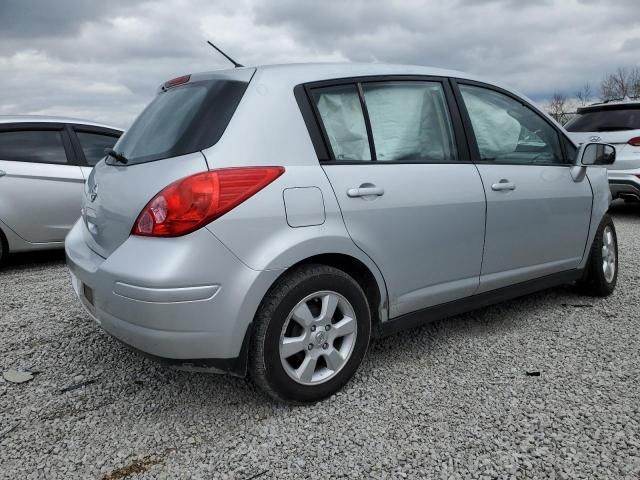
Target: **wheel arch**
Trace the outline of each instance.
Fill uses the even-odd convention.
[[[582,259],[578,267],[580,269],[585,269],[589,260],[589,254],[597,231],[603,219],[609,210],[612,198],[607,175],[607,170],[601,167],[587,167],[587,178],[591,186],[593,194],[592,211],[590,224]]]
[[[330,266],[338,269],[353,277],[363,290],[368,300],[372,316],[372,334],[376,335],[380,325],[388,319],[388,296],[386,284],[381,273],[375,264],[367,258],[358,258],[350,254],[342,252],[328,252],[307,256],[291,263],[287,268],[283,269],[277,277],[272,281],[255,310],[254,317],[258,314],[263,299],[280,279],[295,269],[303,265],[318,264]]]
[[[31,244],[18,235],[11,227],[2,221],[0,217],[0,235],[4,240],[4,245],[8,252],[16,252],[30,250]]]
[[[285,276],[296,268],[304,265],[317,264],[332,266],[344,272],[353,277],[363,290],[367,298],[372,316],[371,336],[379,336],[382,330],[381,326],[388,318],[388,297],[386,285],[381,273],[372,261],[365,263],[367,261],[345,253],[332,252],[313,255],[303,258],[291,264],[270,281],[269,286],[263,290],[259,301],[255,307],[251,307],[247,313],[253,312],[251,319],[243,333],[244,339],[236,365],[231,372],[241,377],[246,375],[249,356],[249,341],[253,336],[257,318],[265,298],[276,284]]]
[[[370,268],[360,260],[352,256],[341,253],[325,253],[312,256],[298,262],[285,271],[285,274],[292,269],[302,265],[313,264],[320,264],[330,266],[340,270],[351,276],[362,288],[367,298],[370,307],[372,318],[372,330],[375,331],[383,321],[387,320],[387,299],[386,286],[380,274],[380,282],[376,277]]]

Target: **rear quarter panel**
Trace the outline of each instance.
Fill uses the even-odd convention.
[[[335,195],[321,167],[317,166],[289,166],[280,178],[248,200],[206,227],[248,267],[255,270],[277,270],[286,269],[313,256],[330,253],[347,255],[357,259],[367,266],[376,279],[384,304],[387,296],[385,283],[376,264],[354,244],[347,232]],[[283,194],[284,189],[314,186],[322,191],[326,219],[322,224],[303,227],[291,227],[287,222]]]
[[[381,293],[382,303],[386,304],[386,286],[376,264],[354,244],[347,232],[334,192],[319,162],[294,95],[295,84],[279,75],[266,77],[264,72],[258,70],[220,141],[212,147],[203,151],[210,169],[244,166],[285,166],[285,173],[270,185],[222,217],[209,224],[207,228],[248,267],[257,270],[270,270],[285,269],[315,255],[333,253],[348,255],[359,260],[367,266],[376,278]],[[325,217],[323,224],[292,228],[287,222],[283,193],[286,188],[315,187],[321,191]]]

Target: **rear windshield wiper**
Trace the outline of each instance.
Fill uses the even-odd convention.
[[[116,161],[126,165],[128,162],[128,160],[123,154],[116,151],[112,149],[105,149],[104,153],[108,156],[114,158]]]

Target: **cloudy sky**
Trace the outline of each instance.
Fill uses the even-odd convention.
[[[244,65],[309,61],[342,61],[410,63],[465,70],[499,80],[542,102],[556,90],[570,95],[588,80],[597,92],[602,76],[620,66],[637,66],[640,62],[640,7],[637,0],[355,0],[351,1],[255,0],[183,0],[151,1],[123,0],[0,0],[0,114],[56,114],[92,119],[127,128],[163,81],[188,72],[212,70],[229,65],[204,42],[209,38]]]

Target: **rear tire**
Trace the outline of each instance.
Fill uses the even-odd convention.
[[[584,277],[578,282],[578,286],[581,292],[588,295],[593,296],[605,297],[610,295],[614,290],[617,282],[618,272],[618,251],[617,236],[614,224],[610,216],[607,213],[603,218],[596,233],[591,249],[589,258]]]
[[[358,283],[343,271],[324,265],[304,265],[293,270],[280,279],[265,296],[255,318],[255,326],[249,353],[249,376],[266,393],[278,401],[301,404],[317,402],[333,394],[342,388],[356,372],[364,357],[368,346],[371,328],[371,315],[367,298]]]

